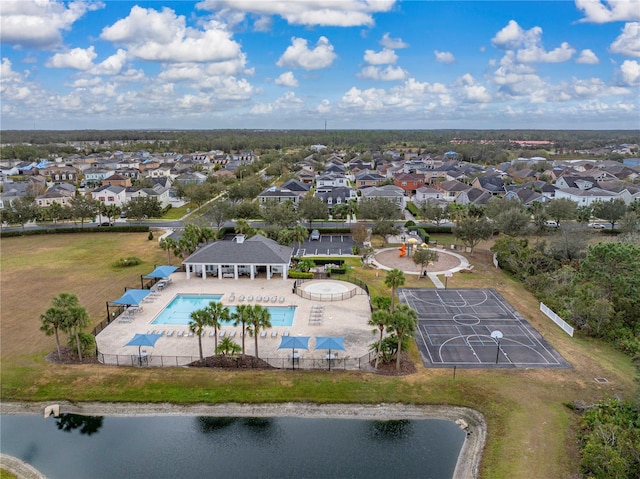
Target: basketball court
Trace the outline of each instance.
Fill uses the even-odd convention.
[[[502,368],[571,368],[570,364],[494,289],[416,289],[402,288],[397,290],[400,300],[418,313],[418,327],[415,336],[425,367]]]

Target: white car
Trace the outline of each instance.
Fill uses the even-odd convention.
[[[590,223],[589,222],[588,227],[598,229],[602,229],[606,228],[606,225],[601,223]]]
[[[549,227],[553,227],[557,228],[558,227],[558,223],[556,221],[552,220],[549,220],[545,221],[545,226]]]

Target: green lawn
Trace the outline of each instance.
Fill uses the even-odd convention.
[[[451,370],[423,368],[415,345],[410,353],[419,371],[408,376],[392,377],[361,372],[213,370],[108,367],[99,365],[63,366],[47,363],[43,357],[54,348],[54,340],[39,331],[39,317],[48,307],[52,297],[63,291],[76,293],[95,324],[104,318],[105,301],[118,297],[126,286],[139,286],[140,275],[151,270],[154,264],[166,263],[167,255],[144,233],[96,233],[89,235],[59,235],[2,239],[0,260],[1,366],[0,399],[4,401],[95,401],[209,403],[233,402],[252,403],[280,402],[441,404],[471,407],[483,413],[488,422],[488,439],[481,468],[482,478],[576,478],[578,461],[574,429],[577,417],[564,405],[575,400],[593,401],[616,394],[628,397],[635,389],[634,370],[629,359],[605,345],[593,340],[569,337],[538,312],[538,302],[516,282],[486,262],[470,256],[475,267],[472,274],[456,274],[449,282],[449,287],[494,287],[526,317],[574,367],[569,370],[458,370],[454,380]],[[361,267],[359,259],[350,259],[347,263],[358,278],[368,283],[373,294],[388,294],[382,272]],[[136,256],[144,260],[142,265],[126,269],[115,269],[111,266],[118,258]],[[425,287],[424,282],[408,277],[406,287]],[[606,377],[609,382],[601,384],[594,381],[594,377]]]

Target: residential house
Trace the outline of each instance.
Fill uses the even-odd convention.
[[[40,174],[46,177],[50,181],[56,183],[65,182],[74,183],[78,181],[78,170],[72,166],[52,164],[48,164],[45,168],[40,169]]]
[[[406,197],[403,189],[392,185],[385,185],[378,187],[374,186],[361,189],[361,200],[364,199],[383,198],[387,200],[392,201],[398,205],[402,209],[404,209],[406,205]]]
[[[207,178],[207,176],[201,173],[196,171],[197,172],[192,172],[184,173],[180,175],[175,178],[175,182],[182,185],[199,185],[205,182]]]
[[[416,193],[412,199],[413,203],[418,204],[422,203],[426,201],[434,201],[438,202],[444,199],[444,195],[442,191],[428,186],[424,186],[417,189]]]
[[[330,211],[336,204],[347,204],[352,199],[357,199],[357,193],[354,189],[346,187],[335,187],[316,192],[314,196],[319,198],[326,203]]]
[[[349,181],[345,176],[341,174],[323,173],[323,174],[316,176],[316,191],[327,191],[333,188],[342,187],[348,187]]]
[[[57,203],[63,206],[67,206],[70,200],[74,198],[76,190],[76,188],[73,184],[62,183],[53,186],[46,191],[43,195],[36,196],[35,201],[39,207],[50,207],[53,203]]]
[[[436,183],[433,187],[443,193],[444,197],[447,201],[455,201],[459,194],[464,191],[471,189],[471,187],[459,181],[455,180],[448,180],[442,182]]]
[[[478,206],[487,204],[494,197],[492,194],[478,188],[470,188],[466,187],[469,189],[460,192],[454,200],[455,203],[464,205],[468,204],[472,204]]]
[[[90,167],[84,171],[84,179],[85,183],[90,185],[97,184],[102,184],[103,180],[116,173],[113,171],[102,168]]]
[[[120,186],[124,188],[130,187],[132,185],[131,178],[118,174],[114,174],[102,180],[102,186]]]
[[[274,204],[278,204],[290,201],[295,205],[299,203],[300,196],[298,193],[281,187],[272,186],[261,192],[257,197],[260,205],[264,207]]]
[[[100,202],[106,206],[114,205],[119,207],[123,207],[127,201],[126,188],[118,185],[104,185],[90,192],[93,199]]]
[[[386,177],[370,170],[365,170],[355,175],[355,185],[357,189],[364,188],[374,186],[378,186],[382,182],[386,180]]]
[[[597,201],[609,201],[618,197],[616,193],[609,192],[596,187],[587,190],[573,187],[575,188],[558,188],[556,191],[556,198],[567,198],[572,200],[578,204],[578,206],[590,206]]]
[[[577,188],[583,190],[587,190],[593,188],[596,184],[596,180],[594,178],[586,177],[571,176],[567,175],[562,175],[555,180],[555,186],[562,189]]]
[[[505,193],[505,184],[501,176],[497,174],[493,175],[478,177],[472,182],[472,186],[480,189],[489,193],[493,195],[500,195]]]
[[[297,194],[303,198],[311,189],[311,185],[296,179],[290,179],[282,184],[281,188],[291,191]]]
[[[132,201],[131,199],[143,197],[152,198],[156,198],[163,209],[168,205],[170,201],[169,188],[164,188],[159,185],[156,185],[152,188],[128,187],[126,190],[126,202]]]
[[[425,185],[425,177],[423,174],[413,173],[401,173],[394,176],[394,185],[395,185],[403,189],[408,196],[412,196],[416,193],[417,189]]]

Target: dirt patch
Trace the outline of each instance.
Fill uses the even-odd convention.
[[[191,363],[189,366],[194,367],[202,367],[228,369],[276,369],[265,361],[250,355],[228,356],[230,355],[215,355]]]
[[[416,365],[409,358],[408,354],[402,352],[400,363],[400,370],[396,369],[396,361],[394,360],[391,362],[378,364],[378,370],[372,368],[375,366],[375,360],[371,362],[371,371],[381,375],[394,376],[403,376],[413,374],[417,372]]]
[[[61,347],[60,356],[58,356],[57,348],[47,354],[45,358],[48,362],[56,364],[98,364],[99,362],[95,356],[84,356],[82,361],[79,360],[78,355],[74,352],[68,347]]]
[[[421,269],[421,266],[414,263],[413,259],[408,257],[400,257],[398,251],[396,249],[383,251],[375,255],[375,260],[379,263],[390,268],[397,268],[403,271],[408,272],[420,273]],[[454,268],[461,264],[460,260],[456,257],[452,255],[444,253],[440,253],[436,261],[428,266],[427,271],[442,271]]]

